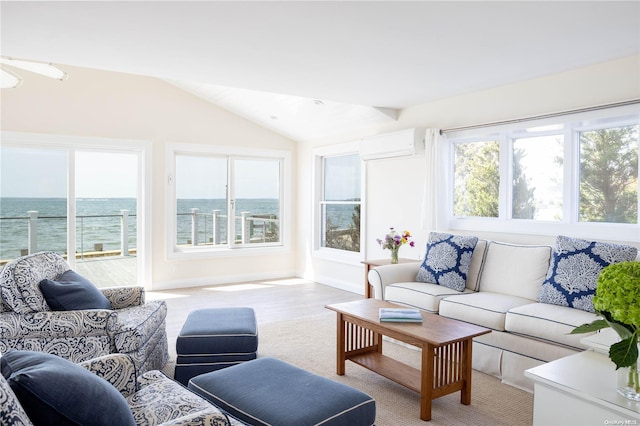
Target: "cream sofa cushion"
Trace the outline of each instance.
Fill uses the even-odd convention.
[[[516,245],[492,241],[488,245],[485,257],[485,262],[480,276],[479,291],[499,293],[527,299],[537,302],[541,286],[546,276],[552,256],[552,246]]]
[[[474,291],[478,291],[480,275],[482,270],[483,263],[485,258],[488,241],[479,239],[475,247],[471,260],[467,277],[466,288]]]
[[[573,335],[569,333],[576,327],[586,323],[590,323],[598,318],[595,314],[577,309],[561,306],[542,303],[534,303],[510,309],[506,316],[505,329],[509,332],[579,349],[587,349],[579,340],[587,336],[583,334]]]
[[[393,303],[397,303],[415,307],[434,313],[438,313],[440,300],[445,297],[473,292],[466,288],[463,293],[438,284],[418,282],[401,282],[388,285],[385,290],[385,300]]]
[[[440,303],[439,308],[439,315],[467,322],[500,331],[505,331],[505,317],[507,312],[512,308],[534,302],[528,299],[503,294],[486,292],[478,292],[445,297]]]

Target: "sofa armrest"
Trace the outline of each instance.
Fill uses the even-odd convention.
[[[135,365],[132,360],[128,355],[120,354],[109,354],[80,363],[80,365],[86,369],[111,383],[123,396],[127,397],[133,394],[137,390],[136,386],[137,380]]]
[[[79,310],[75,311],[50,311],[22,314],[11,312],[0,313],[0,339],[33,338],[43,338],[47,339],[64,338],[80,336],[98,336],[111,335],[117,328],[117,314],[110,310]]]
[[[111,303],[112,309],[116,310],[134,306],[139,306],[145,303],[145,289],[141,286],[128,286],[124,287],[115,287],[101,288],[100,290]]]
[[[368,272],[368,281],[374,288],[374,297],[377,299],[384,299],[384,289],[387,285],[400,282],[415,282],[421,263],[419,262],[402,263],[375,267]]]

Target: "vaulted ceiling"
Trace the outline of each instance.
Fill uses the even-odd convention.
[[[516,1],[510,2],[466,1],[307,1],[271,2],[221,1],[1,2],[1,55],[161,78],[298,141],[325,136],[338,126],[354,126],[394,119],[395,110],[452,96],[534,78],[633,55],[640,54],[640,1]]]

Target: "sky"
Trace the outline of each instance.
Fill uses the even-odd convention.
[[[1,147],[0,152],[0,197],[11,197],[36,198],[42,197],[53,198],[65,198],[67,194],[67,150],[57,150],[27,149],[11,147]],[[76,198],[135,198],[137,190],[137,158],[135,154],[84,152],[76,152]]]
[[[361,200],[360,187],[360,156],[356,154],[352,155],[330,157],[326,158],[324,164],[324,199],[332,201],[342,201]]]
[[[67,198],[67,150],[22,148],[11,146],[0,146],[0,197],[43,198]],[[77,198],[135,198],[137,190],[137,155],[132,153],[116,153],[85,151],[77,151],[75,159],[76,169],[75,189]],[[226,198],[227,159],[223,157],[178,156],[176,171],[177,198]],[[279,162],[268,161],[240,159],[235,162],[236,188],[236,198],[279,198]]]

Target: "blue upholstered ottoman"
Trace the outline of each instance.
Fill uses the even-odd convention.
[[[195,310],[189,314],[176,342],[177,357],[175,371],[175,379],[186,386],[189,379],[195,376],[227,367],[243,362],[256,359],[258,343],[258,334],[257,325],[253,309],[245,307],[236,307],[232,308],[216,308]]]
[[[211,402],[219,408],[245,423],[252,425],[306,426],[316,425],[330,426],[370,426],[374,424],[376,415],[375,402],[369,395],[344,384],[319,376],[273,358],[265,357],[228,368],[193,377],[189,382],[188,388]]]

